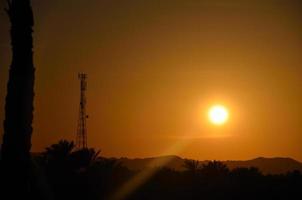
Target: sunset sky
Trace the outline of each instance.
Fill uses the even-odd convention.
[[[302,162],[302,2],[298,0],[53,0],[32,0],[35,18],[34,37],[34,56],[36,71],[34,128],[32,151],[42,151],[45,147],[62,139],[75,140],[79,107],[79,81],[77,77],[78,72],[88,73],[87,110],[89,115],[88,124],[88,145],[100,149],[105,156],[146,157],[173,154],[196,159],[238,160],[259,157],[291,157]],[[6,0],[0,0],[0,122],[4,120],[4,104],[9,65],[11,60],[11,54],[9,34],[9,22],[4,10]],[[208,108],[216,104],[224,105],[229,110],[229,120],[219,127],[211,124],[207,117]]]

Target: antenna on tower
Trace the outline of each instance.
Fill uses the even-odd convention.
[[[76,143],[76,147],[79,149],[82,149],[87,148],[87,133],[86,120],[88,117],[88,115],[86,113],[86,94],[85,94],[87,87],[87,74],[81,73],[80,74],[79,72],[78,77],[80,81],[80,98],[79,115],[77,131]]]

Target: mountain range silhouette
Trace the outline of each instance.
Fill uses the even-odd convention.
[[[287,158],[279,157],[269,158],[259,157],[254,159],[241,161],[239,160],[227,160],[222,162],[228,166],[231,170],[235,168],[242,167],[248,168],[249,167],[255,167],[259,169],[262,173],[267,174],[284,174],[290,171],[297,170],[302,172],[302,163],[298,161],[291,158]],[[168,168],[173,169],[177,171],[181,171],[185,170],[184,163],[186,159],[182,158],[178,156],[170,155],[172,156],[164,156],[145,158],[119,158],[118,161],[124,166],[132,170],[141,170],[147,168],[165,167]],[[201,166],[208,163],[211,160],[204,160],[199,162],[200,167]]]

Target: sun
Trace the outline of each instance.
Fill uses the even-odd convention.
[[[222,125],[226,123],[229,117],[229,113],[227,109],[227,108],[222,105],[213,105],[209,110],[208,115],[210,122],[214,124],[215,125]]]

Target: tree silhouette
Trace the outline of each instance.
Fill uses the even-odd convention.
[[[44,162],[47,166],[49,168],[55,169],[56,168],[60,169],[69,168],[70,166],[70,157],[75,147],[74,143],[66,140],[61,140],[56,144],[54,144],[49,147],[46,148],[45,152],[43,152]]]
[[[96,162],[99,155],[100,151],[96,151],[95,149],[91,148],[86,148],[75,151],[71,155],[71,163],[74,168],[74,169],[78,170],[85,169],[95,162]]]
[[[64,159],[70,156],[71,152],[74,150],[75,146],[73,142],[70,142],[66,140],[61,140],[56,144],[52,144],[49,148],[48,146],[43,154],[48,158],[46,159]]]
[[[11,30],[10,30],[12,50],[12,61],[9,72],[9,78],[7,86],[7,92],[5,108],[5,112],[4,129],[2,149],[2,159],[4,167],[4,171],[6,184],[7,187],[13,187],[19,191],[12,194],[26,196],[30,190],[30,170],[30,155],[32,128],[33,112],[34,84],[34,73],[35,71],[33,63],[33,40],[32,36],[33,28],[33,15],[30,0],[7,0],[8,4],[7,12],[11,23]]]
[[[207,177],[209,177],[213,178],[226,176],[229,172],[229,170],[227,166],[223,163],[218,161],[211,161],[206,164],[203,165],[201,169],[201,173]]]
[[[60,140],[59,142],[48,147],[46,149],[43,153],[43,162],[49,170],[59,172],[59,171],[70,170],[78,170],[85,169],[95,162],[97,161],[100,151],[96,151],[95,149],[91,148],[86,148],[77,150],[76,151],[74,142],[70,142],[66,140]]]
[[[88,174],[88,170],[93,167],[95,167],[95,163],[99,162],[98,156],[100,152],[95,150],[92,148],[86,148],[77,150],[74,143],[66,140],[60,140],[59,142],[50,146],[46,148],[41,157],[39,157],[39,163],[44,167],[46,174],[48,180],[55,195],[57,199],[82,199],[79,197],[87,198],[91,192],[88,192],[93,188],[89,188]]]
[[[253,167],[249,167],[251,168],[236,168],[231,171],[231,173],[232,177],[239,178],[256,178],[261,176],[263,174],[258,170],[260,169]]]
[[[195,160],[191,160],[188,159],[184,160],[184,168],[189,171],[192,172],[196,172],[199,168],[199,161]]]

